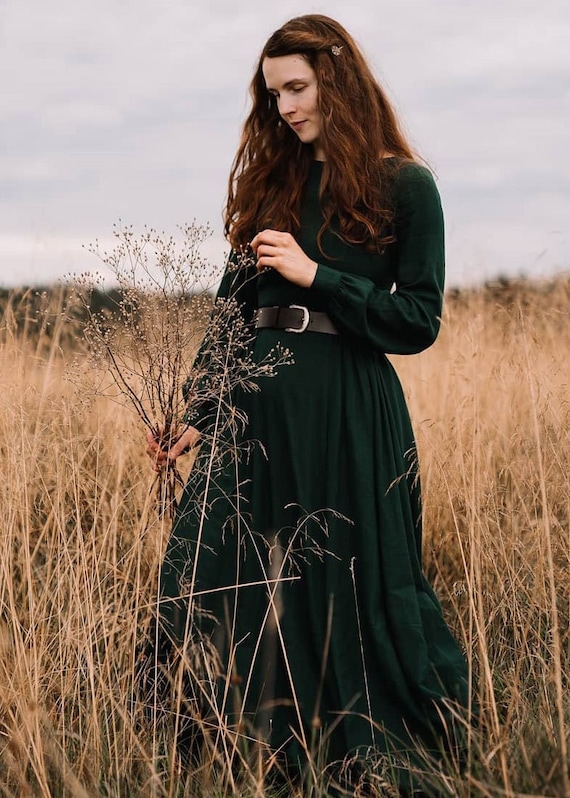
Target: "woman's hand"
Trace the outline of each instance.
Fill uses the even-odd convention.
[[[287,280],[304,288],[308,288],[312,285],[319,265],[307,256],[295,240],[291,234],[267,229],[255,235],[250,245],[257,258],[257,269],[261,270],[268,267],[276,270]]]
[[[152,431],[147,431],[147,446],[146,453],[153,461],[154,470],[158,472],[169,463],[174,463],[177,457],[186,453],[197,444],[200,437],[199,431],[193,427],[187,426],[176,439],[174,444],[166,451],[162,448]]]

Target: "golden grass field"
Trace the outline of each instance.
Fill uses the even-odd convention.
[[[144,451],[144,433],[129,408],[93,394],[91,368],[69,367],[74,355],[68,344],[75,336],[61,320],[42,328],[41,318],[17,327],[10,302],[3,310],[0,334],[0,467],[0,796],[141,796],[145,798],[277,796],[254,766],[233,774],[221,759],[188,780],[171,753],[171,740],[147,721],[136,695],[135,654],[150,618],[159,564],[169,525],[157,519],[148,496],[153,474]],[[439,341],[423,355],[393,359],[404,383],[418,439],[424,491],[424,566],[444,605],[448,621],[463,644],[472,669],[474,699],[479,703],[479,724],[469,732],[470,758],[468,772],[458,775],[451,762],[446,782],[448,796],[570,796],[568,740],[570,717],[568,674],[570,635],[570,279],[541,284],[519,282],[449,295]],[[325,798],[317,781],[305,788],[303,795]],[[293,795],[293,787],[281,789],[280,796]],[[389,795],[379,788],[368,795]]]

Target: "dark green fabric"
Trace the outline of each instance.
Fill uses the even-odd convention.
[[[291,759],[303,756],[293,733],[309,742],[323,736],[329,761],[353,754],[364,756],[411,749],[416,738],[432,751],[440,747],[441,716],[449,720],[444,698],[466,705],[467,675],[463,655],[446,626],[437,599],[422,573],[420,491],[414,438],[401,386],[385,353],[417,353],[434,342],[439,326],[444,276],[443,225],[439,195],[429,171],[416,164],[403,164],[393,181],[396,241],[378,255],[345,243],[331,230],[323,235],[324,258],[315,241],[323,220],[318,196],[322,165],[315,161],[305,189],[299,244],[320,265],[311,289],[296,288],[271,269],[258,276],[254,270],[227,271],[220,290],[222,297],[236,292],[248,320],[257,306],[298,304],[328,313],[342,334],[292,333],[264,328],[255,337],[254,356],[261,359],[280,342],[291,351],[294,363],[280,367],[276,377],[259,380],[260,392],[240,393],[234,400],[250,419],[240,444],[250,442],[237,459],[229,446],[207,478],[212,446],[206,440],[185,491],[164,563],[161,584],[163,626],[178,642],[199,632],[215,641],[225,668],[232,651],[233,686],[217,685],[221,714],[232,719],[241,706],[248,731],[284,748]],[[267,575],[285,577],[277,592],[279,631],[268,608]],[[190,620],[187,602],[171,600],[190,588],[195,594]],[[207,431],[207,412],[202,410],[195,422]]]

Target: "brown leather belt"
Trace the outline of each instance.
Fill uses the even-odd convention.
[[[301,333],[308,331],[339,335],[338,331],[326,313],[310,310],[304,306],[293,305],[286,307],[275,306],[259,308],[257,312],[256,328],[269,328],[282,329],[288,332]]]

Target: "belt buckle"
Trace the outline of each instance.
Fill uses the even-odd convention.
[[[302,333],[306,331],[308,327],[310,319],[310,314],[308,309],[306,306],[292,305],[288,306],[292,309],[300,309],[303,313],[303,317],[300,328],[290,328],[292,327],[284,328],[286,332],[298,333]]]

